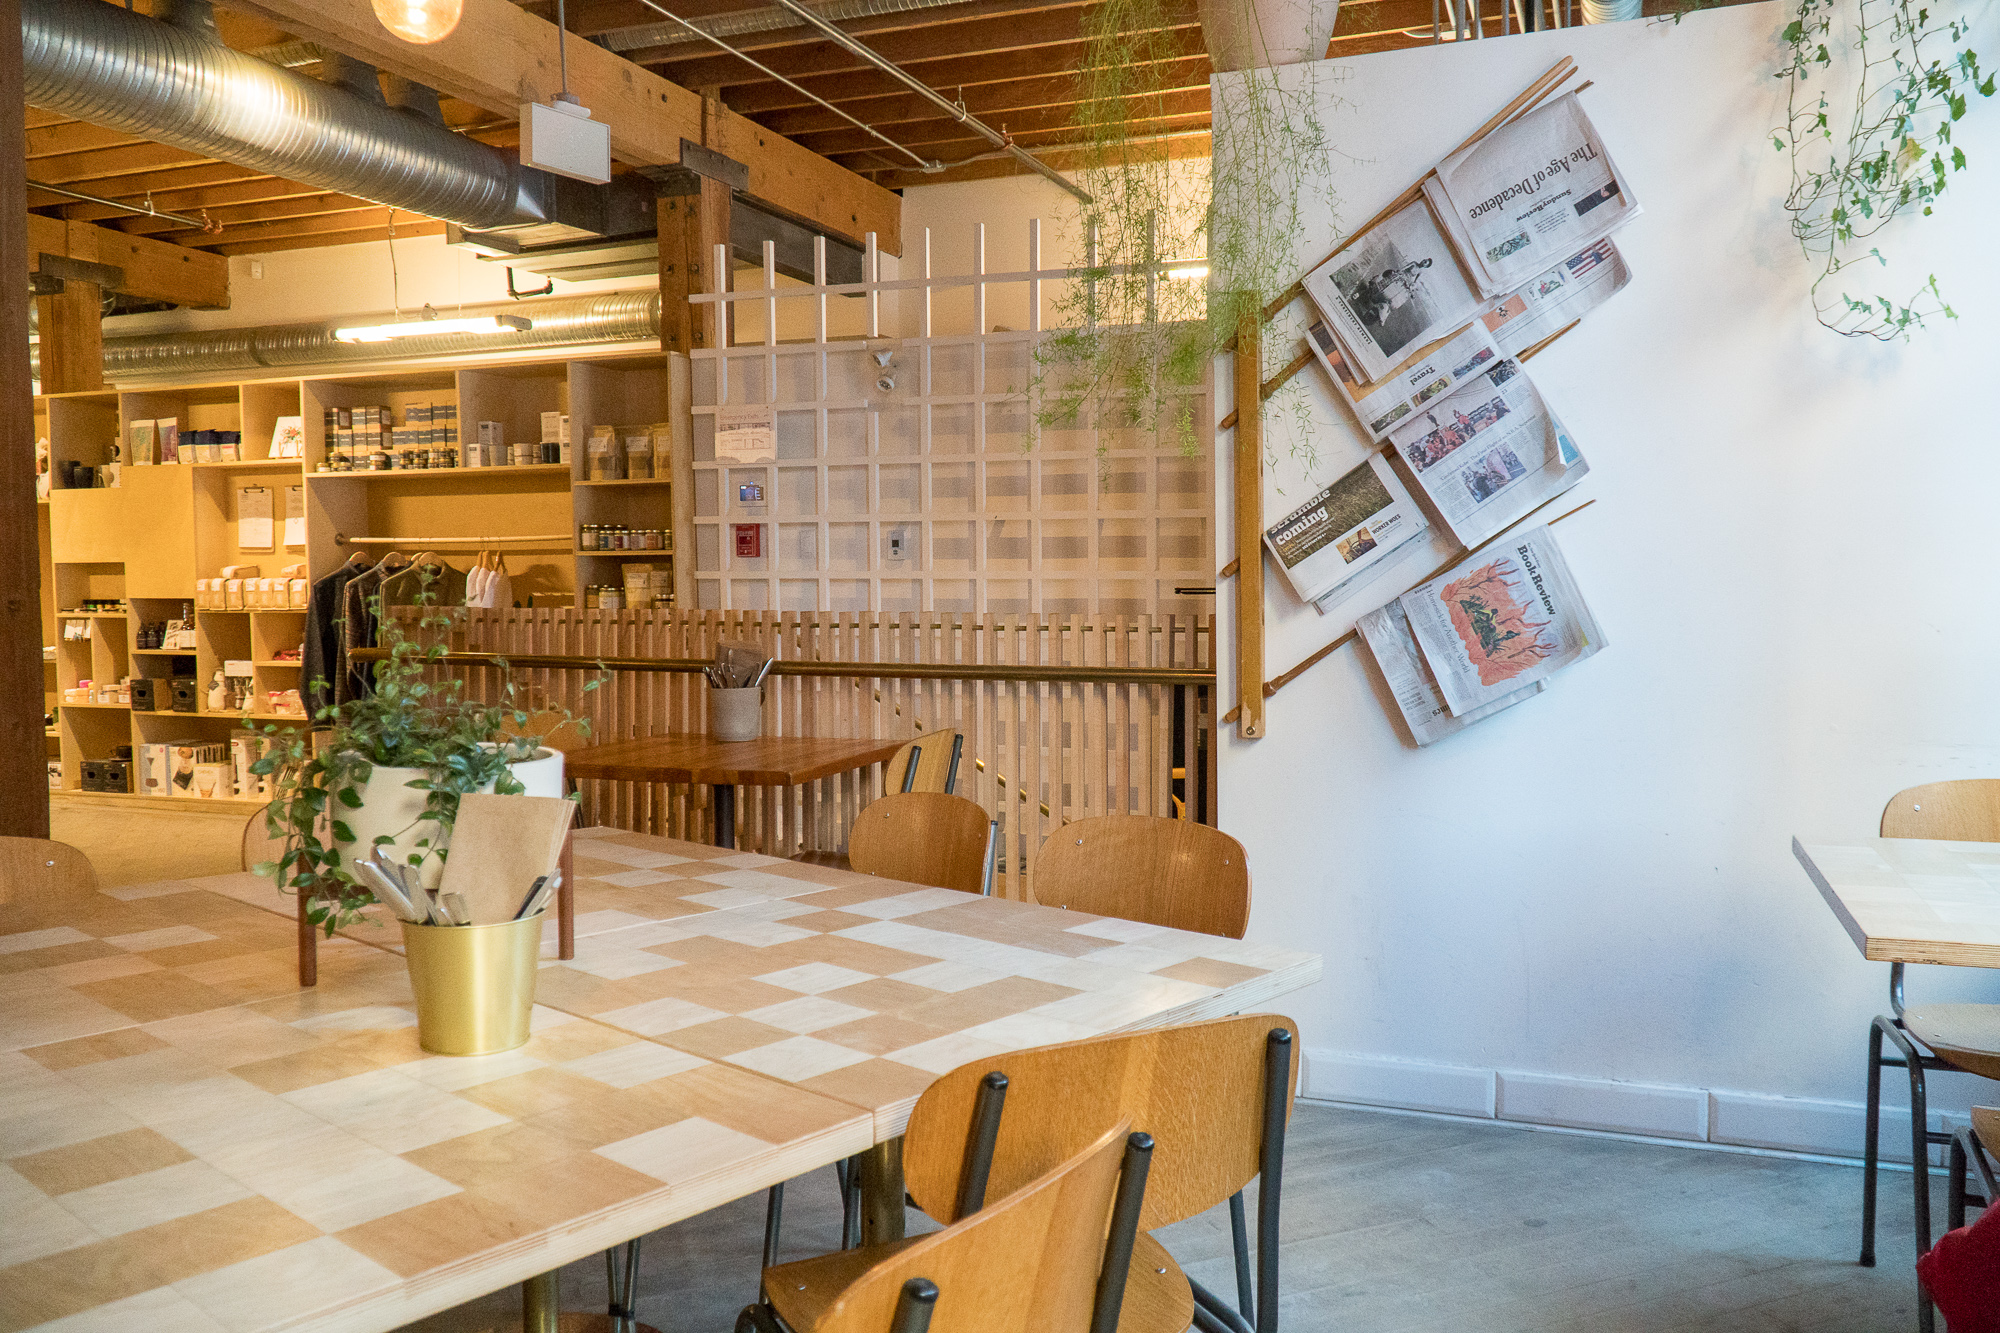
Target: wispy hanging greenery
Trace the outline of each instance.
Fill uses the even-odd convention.
[[[1967,166],[1966,154],[1953,140],[1953,126],[1967,113],[1970,95],[1993,96],[1995,77],[1982,73],[1967,20],[1934,12],[1918,0],[1800,0],[1784,35],[1791,61],[1779,76],[1789,83],[1787,121],[1773,133],[1777,150],[1790,153],[1793,185],[1787,201],[1793,235],[1817,270],[1811,291],[1820,324],[1848,336],[1893,340],[1937,317],[1956,318],[1933,273],[1906,299],[1850,290],[1848,271],[1865,260],[1887,264],[1872,238],[1889,222],[1913,207],[1927,217],[1955,174]]]
[[[1249,70],[1224,84],[1211,111],[1217,146],[1212,172],[1200,171],[1200,140],[1168,129],[1175,108],[1165,74],[1186,55],[1173,30],[1177,15],[1162,0],[1106,0],[1086,17],[1087,53],[1079,71],[1078,160],[1071,172],[1094,201],[1082,208],[1075,248],[1085,254],[1088,269],[1051,300],[1052,334],[1038,347],[1033,391],[1037,429],[1127,429],[1175,437],[1189,454],[1200,446],[1192,399],[1213,357],[1233,338],[1240,316],[1260,309],[1298,277],[1297,244],[1309,225],[1329,231],[1335,204],[1330,185],[1329,144],[1314,79],[1294,79],[1288,88],[1268,69]],[[1183,271],[1207,267],[1209,278],[1167,276],[1161,264]],[[1267,377],[1285,358],[1267,344]]]

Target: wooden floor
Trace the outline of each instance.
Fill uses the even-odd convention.
[[[1896,1333],[1916,1327],[1907,1174],[1885,1174],[1881,1266],[1871,1271],[1856,1267],[1860,1173],[1854,1168],[1300,1104],[1286,1164],[1283,1329],[1290,1333],[1353,1329],[1467,1333],[1649,1333],[1659,1330],[1748,1333]],[[759,1197],[649,1237],[644,1244],[639,1316],[664,1333],[730,1333],[736,1311],[754,1295],[764,1211]],[[784,1259],[804,1257],[837,1246],[837,1203],[830,1169],[788,1189]],[[1162,1238],[1190,1272],[1220,1292],[1233,1291],[1225,1210],[1169,1228]],[[518,1297],[501,1293],[411,1326],[429,1333],[470,1333],[518,1316]],[[602,1264],[573,1264],[563,1275],[564,1309],[603,1309]]]
[[[81,796],[51,794],[51,837],[84,850],[105,887],[153,882],[163,879],[231,873],[239,871],[241,835],[251,812],[233,805],[226,809],[163,810],[136,804],[111,804]],[[206,803],[189,800],[185,804],[198,807]]]

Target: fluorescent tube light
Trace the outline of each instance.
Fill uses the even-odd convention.
[[[533,323],[527,318],[515,316],[481,316],[450,319],[414,319],[376,325],[334,328],[332,335],[335,340],[348,343],[380,343],[400,338],[459,333],[468,334],[490,334],[529,331]]]
[[[1205,265],[1195,265],[1168,269],[1165,276],[1172,280],[1198,280],[1205,279],[1209,274],[1209,267]]]

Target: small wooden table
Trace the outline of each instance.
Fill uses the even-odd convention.
[[[655,784],[702,784],[713,788],[717,847],[734,848],[735,787],[740,786],[793,786],[889,760],[901,747],[901,742],[866,738],[771,737],[729,743],[698,736],[659,736],[609,742],[568,753],[566,760],[567,775],[578,780],[603,780]]]
[[[1794,837],[1795,856],[1865,958],[1876,961],[2000,968],[2000,844],[1895,838],[1809,843]]]

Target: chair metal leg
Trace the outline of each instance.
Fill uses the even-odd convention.
[[[860,1243],[860,1206],[861,1202],[859,1156],[847,1159],[843,1195],[842,1246],[844,1250],[855,1249]]]
[[[1965,1225],[1967,1202],[1966,1180],[1968,1161],[1963,1137],[1965,1130],[1953,1136],[1948,1155],[1948,1230],[1954,1230]]]
[[[1252,1324],[1223,1298],[1206,1287],[1191,1276],[1188,1280],[1195,1302],[1196,1323],[1207,1333],[1255,1333]]]
[[[927,1279],[916,1277],[908,1280],[902,1285],[889,1333],[927,1333],[938,1295],[938,1288]]]
[[[1256,1313],[1244,1198],[1239,1190],[1229,1201],[1230,1215],[1239,1307],[1245,1320],[1254,1319]]]
[[[781,1181],[768,1189],[763,1250],[763,1267],[767,1269],[776,1265],[782,1219],[785,1184]]]
[[[1257,1306],[1256,1333],[1276,1333],[1278,1318],[1280,1243],[1280,1205],[1284,1151],[1292,1062],[1293,1034],[1286,1028],[1273,1028],[1267,1039],[1266,1099],[1260,1161],[1257,1254]]]
[[[977,1090],[974,1111],[956,1204],[956,1219],[962,1219],[984,1208],[992,1162],[1009,1082],[1004,1072],[992,1071],[982,1078]]]
[[[1867,1095],[1864,1128],[1864,1167],[1862,1213],[1862,1245],[1858,1265],[1871,1268],[1876,1264],[1875,1248],[1881,1088],[1882,1019],[1878,1017],[1871,1024],[1869,1032],[1867,1076]]]
[[[607,1313],[612,1322],[614,1333],[634,1333],[637,1327],[636,1312],[636,1292],[641,1239],[637,1238],[604,1251],[608,1294]]]
[[[1890,1020],[1878,1017],[1874,1026],[1903,1056],[1909,1075],[1914,1226],[1917,1254],[1927,1252],[1932,1242],[1929,1188],[1928,1153],[1931,1137],[1927,1127],[1928,1117],[1924,1074],[1925,1062],[1908,1036]]]
[[[1109,1234],[1094,1301],[1090,1333],[1115,1333],[1122,1313],[1124,1294],[1144,1200],[1144,1193],[1155,1141],[1143,1131],[1128,1134],[1113,1210]]]

